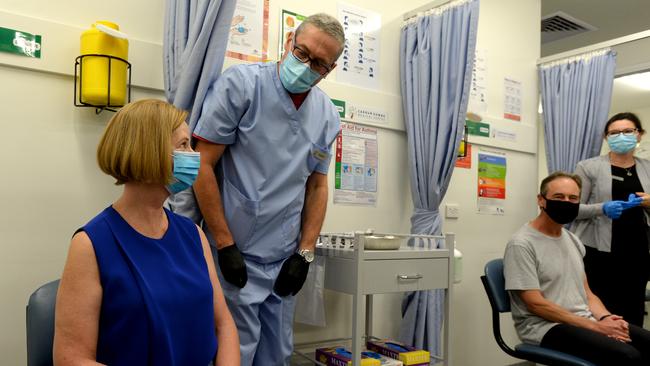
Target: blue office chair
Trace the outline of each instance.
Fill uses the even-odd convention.
[[[53,348],[55,309],[56,296],[60,281],[56,280],[48,283],[42,286],[31,294],[26,310],[26,327],[27,349],[27,362],[28,366],[53,366],[53,360],[52,354]]]
[[[503,271],[503,259],[494,259],[487,263],[485,267],[485,275],[480,277],[488,297],[492,309],[493,333],[496,341],[500,348],[509,355],[516,358],[551,366],[559,365],[580,366],[597,366],[592,363],[568,354],[546,348],[530,344],[522,343],[516,346],[512,349],[506,344],[501,335],[500,328],[500,313],[506,313],[511,311],[509,295],[505,289],[505,281]]]

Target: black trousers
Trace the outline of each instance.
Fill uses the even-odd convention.
[[[645,291],[648,280],[648,275],[650,267],[650,256],[647,250],[636,251],[630,248],[626,251],[621,248],[611,253],[602,252],[590,247],[586,247],[586,254],[584,258],[585,270],[589,285],[593,293],[599,297],[605,306],[611,313],[622,316],[627,322],[642,327],[644,319],[645,301]]]
[[[631,324],[629,326],[631,342],[625,343],[587,329],[566,324],[558,324],[550,329],[542,339],[541,346],[576,356],[601,366],[645,366],[650,365],[650,331]]]

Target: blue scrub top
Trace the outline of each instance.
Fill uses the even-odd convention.
[[[217,166],[217,171],[226,219],[236,244],[245,257],[260,263],[272,263],[286,258],[296,250],[300,232],[306,180],[314,172],[327,174],[331,157],[330,147],[341,129],[338,113],[328,96],[317,87],[312,88],[298,110],[279,79],[276,63],[235,65],[225,71],[211,87],[206,97],[201,116],[193,133],[196,137],[213,143],[229,145]]]

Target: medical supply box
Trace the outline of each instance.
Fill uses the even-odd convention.
[[[363,351],[361,356],[367,356],[365,357],[377,359],[380,361],[381,366],[404,366],[403,362],[400,361],[380,354],[372,351]]]
[[[430,365],[430,354],[428,351],[420,350],[408,345],[398,342],[390,340],[374,340],[370,341],[367,341],[366,346],[368,350],[402,361],[404,366],[426,366]]]
[[[328,366],[352,366],[351,356],[351,352],[342,347],[329,347],[327,348],[322,348],[316,349],[316,360]],[[380,359],[370,358],[362,354],[361,366],[382,366]]]

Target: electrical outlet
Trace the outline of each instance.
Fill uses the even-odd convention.
[[[459,205],[454,203],[449,203],[445,205],[445,217],[448,218],[459,218],[460,210]]]

